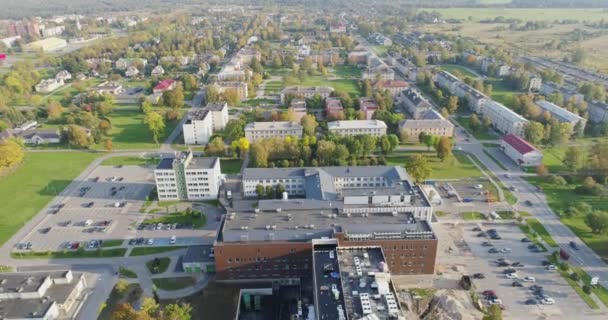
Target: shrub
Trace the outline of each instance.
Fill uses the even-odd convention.
[[[580,276],[576,273],[574,272],[570,274],[570,278],[574,281],[578,281],[576,282],[580,281]]]
[[[553,175],[551,175],[547,177],[547,183],[552,184],[558,186],[565,186],[567,183],[565,179],[561,176]]]
[[[591,287],[588,285],[584,285],[582,288],[585,293],[587,294],[591,294]]]

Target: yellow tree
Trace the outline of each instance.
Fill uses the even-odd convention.
[[[106,151],[111,152],[113,151],[113,143],[111,139],[108,139],[104,140],[104,147]]]
[[[8,168],[20,163],[23,160],[24,154],[22,145],[15,139],[8,139],[0,143],[0,169]]]

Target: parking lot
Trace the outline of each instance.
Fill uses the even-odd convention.
[[[516,319],[545,318],[549,319],[561,317],[565,319],[573,319],[587,314],[591,316],[593,314],[587,305],[567,283],[557,271],[548,270],[542,264],[549,252],[532,252],[528,247],[530,243],[521,241],[525,236],[516,225],[509,223],[480,223],[479,225],[483,231],[494,229],[502,239],[493,241],[490,237],[478,237],[479,231],[473,231],[474,225],[469,223],[464,227],[463,236],[471,251],[477,259],[478,263],[472,263],[467,266],[467,272],[471,275],[478,273],[484,274],[485,279],[474,279],[473,281],[479,293],[485,304],[490,302],[483,298],[482,291],[491,290],[495,292],[505,308],[504,312],[509,318]],[[530,288],[532,285],[542,286],[545,294],[556,302],[552,305],[543,305]],[[522,266],[499,267],[496,261],[502,257],[510,263],[519,262]],[[509,279],[504,272],[507,269],[515,269],[518,279]],[[522,281],[524,277],[535,277],[535,282]],[[496,248],[500,253],[489,253],[490,248]],[[512,286],[516,280],[523,286],[519,287]],[[483,246],[483,242],[490,242],[493,246]],[[535,304],[531,305],[526,304],[528,300],[533,300]]]
[[[450,202],[487,202],[487,196],[486,194],[488,190],[494,190],[493,186],[487,178],[473,178],[458,181],[442,182],[438,184],[438,189],[442,198]]]
[[[154,187],[153,169],[140,166],[99,166],[83,181],[77,182],[78,186],[73,193],[61,198],[58,206],[51,207],[37,227],[27,234],[16,249],[39,251],[55,251],[69,249],[76,249],[84,244],[88,250],[93,248],[88,246],[91,240],[129,239],[134,238],[154,238],[153,243],[144,245],[162,246],[171,244],[180,245],[195,245],[212,243],[217,233],[216,215],[220,214],[219,209],[211,208],[204,210],[208,223],[202,230],[184,227],[171,226],[160,229],[155,228],[138,230],[138,225],[150,216],[139,212],[144,201]],[[176,236],[175,243],[169,243],[172,236]]]

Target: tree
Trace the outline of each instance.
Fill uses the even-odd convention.
[[[70,125],[67,127],[67,131],[66,135],[68,144],[71,146],[79,148],[88,148],[93,142],[93,138],[89,135],[85,129],[77,125]]]
[[[21,163],[24,157],[23,147],[17,140],[10,138],[0,142],[0,169],[8,168]]]
[[[426,145],[428,150],[435,145],[438,140],[438,138],[437,137],[430,134],[426,134],[426,132],[423,136],[421,132],[422,140],[422,142]]]
[[[473,131],[477,131],[480,129],[481,125],[481,123],[477,115],[475,114],[474,113],[471,117],[470,122],[470,126]]]
[[[140,110],[145,114],[146,114],[152,111],[153,110],[153,106],[151,102],[147,99],[144,99],[141,104]]]
[[[210,85],[212,86],[208,86],[206,92],[206,101],[210,103],[217,102],[219,101],[220,93],[219,95],[218,88],[214,85]]]
[[[227,140],[232,141],[237,140],[244,136],[244,131],[245,123],[246,122],[241,119],[233,119],[229,120],[225,127],[223,131],[223,135]]]
[[[444,136],[445,137],[440,137],[439,141],[436,146],[437,156],[443,161],[452,155],[452,149],[453,147],[452,142],[449,138]]]
[[[543,164],[541,164],[536,167],[536,174],[541,177],[547,176],[549,172],[545,165]]]
[[[314,136],[317,128],[318,124],[314,115],[310,114],[306,114],[301,120],[301,124],[303,128],[305,134],[310,136]]]
[[[221,95],[222,96],[224,101],[226,101],[229,105],[233,106],[237,106],[240,102],[240,96],[237,90],[233,88],[229,88],[225,90],[224,91]]]
[[[566,167],[572,172],[578,172],[584,166],[585,158],[584,150],[582,147],[572,146],[567,148],[562,161]]]
[[[140,311],[152,317],[154,317],[158,314],[160,307],[158,303],[156,302],[154,298],[150,297],[145,297],[142,302],[140,309]]]
[[[61,117],[63,113],[63,109],[60,104],[54,101],[52,101],[48,104],[47,109],[47,116],[50,121],[55,121],[61,118]]]
[[[494,304],[489,307],[486,314],[482,319],[485,320],[501,320],[503,319],[502,314],[502,310],[499,305]]]
[[[250,143],[248,139],[244,137],[243,137],[238,140],[238,146],[240,154],[241,157],[245,157],[245,154],[249,151],[250,147]]]
[[[605,234],[608,230],[608,212],[605,212],[597,210],[590,213],[585,216],[585,222],[594,234]]]
[[[168,107],[175,110],[180,108],[183,107],[184,103],[184,96],[183,89],[181,85],[178,85],[174,90],[170,90],[163,92],[162,97],[163,104]]]
[[[524,135],[527,140],[531,143],[533,144],[537,144],[541,142],[545,134],[544,126],[540,123],[535,121],[529,121],[531,122],[527,123],[524,129]]]
[[[322,140],[318,142],[317,151],[317,159],[320,165],[328,165],[332,163],[333,157],[335,153],[336,148],[336,144],[334,143],[335,142]]]
[[[163,320],[191,320],[191,316],[192,308],[189,304],[182,303],[180,304],[171,304],[164,307],[163,314]]]
[[[104,142],[104,149],[109,152],[112,152],[113,150],[113,143],[111,139],[105,139]]]
[[[110,319],[113,320],[134,320],[138,319],[138,317],[137,313],[129,303],[122,303],[121,305],[120,303],[112,313]]]
[[[460,99],[456,96],[450,96],[448,100],[447,106],[447,110],[448,110],[450,114],[452,114],[456,112],[459,106],[458,104],[459,100]]]
[[[251,146],[250,159],[253,163],[254,167],[264,168],[268,167],[269,152],[268,151],[261,141],[262,140],[257,140],[259,141],[254,142],[252,148]]]
[[[159,142],[159,138],[163,135],[165,127],[164,119],[161,115],[156,112],[150,112],[145,115],[144,119],[144,123],[148,125],[148,128],[151,133],[156,144],[160,143]]]
[[[259,198],[263,198],[265,195],[265,189],[263,185],[261,184],[257,184],[256,187],[256,193],[258,197]]]
[[[387,154],[391,151],[391,144],[387,136],[385,135],[383,135],[379,140],[380,150],[381,148],[382,153],[386,155]]]
[[[183,76],[182,77],[182,81],[184,90],[189,91],[191,91],[197,89],[198,85],[198,81],[196,77],[192,74],[187,74]]]
[[[222,137],[216,136],[218,137],[215,137],[209,142],[205,148],[205,152],[207,155],[214,156],[223,156],[225,153],[225,146],[224,141]]]
[[[416,183],[420,183],[426,180],[432,173],[432,169],[427,159],[424,155],[416,154],[410,157],[409,157],[406,163],[406,167],[407,171],[414,179]]]
[[[128,290],[129,284],[126,280],[122,279],[119,279],[115,285],[114,289],[117,293],[121,295],[125,293]]]

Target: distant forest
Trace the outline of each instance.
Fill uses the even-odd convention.
[[[112,12],[122,12],[147,9],[152,10],[175,8],[192,5],[219,5],[238,4],[258,6],[273,5],[296,5],[304,5],[308,7],[330,7],[334,9],[343,8],[347,9],[375,7],[441,8],[452,7],[491,7],[495,6],[510,7],[525,7],[608,8],[608,0],[519,0],[503,1],[481,0],[346,0],[0,0],[0,19],[11,19],[35,16],[48,16],[64,14],[100,14]]]

